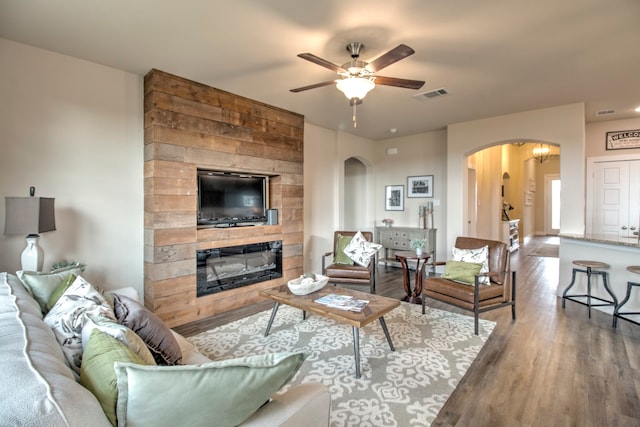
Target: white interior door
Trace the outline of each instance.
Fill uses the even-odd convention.
[[[555,235],[559,234],[560,228],[561,189],[560,174],[546,174],[544,178],[545,180],[545,209],[544,214],[545,234],[550,235]]]
[[[640,164],[640,161],[613,161],[595,163],[593,169],[593,198],[591,232],[595,234],[601,234],[607,239],[630,238],[638,229],[638,205],[637,194],[632,201],[630,195],[638,192],[638,167],[632,167],[633,162]],[[636,213],[630,215],[631,211]]]
[[[628,236],[632,238],[638,238],[640,230],[640,160],[639,160],[629,162],[629,208],[628,227],[629,229]]]

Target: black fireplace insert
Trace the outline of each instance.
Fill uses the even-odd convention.
[[[282,277],[282,240],[226,247],[197,250],[197,297],[203,296],[260,282]]]

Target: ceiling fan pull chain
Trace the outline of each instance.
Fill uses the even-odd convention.
[[[357,128],[356,113],[356,107],[357,105],[354,101],[353,108],[353,117],[352,115],[353,122],[353,127],[356,128]]]

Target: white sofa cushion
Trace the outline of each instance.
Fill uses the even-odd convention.
[[[64,357],[51,329],[42,320],[41,308],[31,296],[17,277],[6,273],[0,273],[0,363],[3,373],[0,383],[0,395],[2,399],[0,406],[0,419],[3,425],[59,426],[89,425],[94,426],[111,426],[96,398],[87,390],[75,381],[72,371],[64,362]]]

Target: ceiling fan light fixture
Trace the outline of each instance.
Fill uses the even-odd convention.
[[[538,162],[542,163],[548,159],[550,155],[550,149],[549,145],[540,143],[535,145],[532,150],[532,154],[533,158],[537,160]]]
[[[375,87],[375,84],[371,78],[349,77],[337,81],[336,85],[339,90],[344,93],[347,99],[351,100],[354,99],[362,100],[367,94],[370,91]]]

